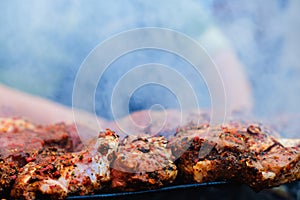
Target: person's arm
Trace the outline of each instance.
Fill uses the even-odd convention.
[[[230,42],[218,28],[214,26],[210,26],[198,39],[201,45],[203,45],[214,62],[219,70],[223,80],[229,106],[230,111],[236,111],[248,114],[252,112],[253,106],[253,100],[250,82],[249,81],[243,65],[237,56],[235,51]]]
[[[67,124],[71,124],[75,123],[75,119],[73,115],[74,110],[76,117],[76,126],[82,140],[87,141],[96,137],[100,131],[110,127],[109,122],[90,113],[82,110],[74,109],[46,99],[36,96],[32,95],[10,88],[0,84],[0,117],[19,117],[30,121],[36,124],[42,125],[46,125],[63,122]]]
[[[238,59],[232,49],[228,49],[224,49],[218,52],[214,56],[214,60],[220,72],[223,79],[227,97],[229,102],[229,110],[234,111],[241,112],[245,114],[251,114],[253,107],[253,100],[251,88],[247,75],[244,71],[244,67]]]
[[[47,124],[54,123],[62,121],[69,123],[73,122],[73,117],[72,110],[67,107],[49,100],[36,96],[31,95],[2,85],[0,85],[0,92],[1,96],[0,101],[0,117],[14,117],[18,116],[39,124]]]
[[[61,122],[70,123],[74,123],[74,119],[73,112],[72,108],[63,105],[47,99],[25,93],[5,86],[0,84],[0,92],[1,96],[0,101],[0,117],[21,117],[31,121],[37,124],[51,124]],[[107,121],[101,118],[96,118],[96,116],[84,111],[76,109],[76,117],[77,123],[99,131],[99,127],[94,123],[95,119],[96,119],[103,125],[107,124]],[[93,123],[90,122],[93,121]]]

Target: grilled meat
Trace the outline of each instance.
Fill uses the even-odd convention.
[[[105,126],[109,127],[114,130],[120,134],[120,138],[123,138],[123,130],[129,131],[126,134],[135,133],[144,133],[153,136],[158,135],[162,135],[166,138],[174,134],[177,127],[182,126],[192,121],[204,123],[205,122],[209,122],[209,112],[204,112],[196,111],[185,113],[180,112],[176,110],[152,111],[146,110],[138,111],[131,114],[130,115],[112,122],[104,124]]]
[[[258,191],[262,189],[268,188],[300,179],[300,152],[298,147],[285,147],[269,133],[270,131],[258,125],[237,123],[231,123],[231,124],[214,127],[210,127],[207,125],[195,127],[187,127],[180,129],[170,144],[174,154],[180,158],[177,161],[181,179],[185,182],[205,182],[221,180],[238,182],[247,184]]]
[[[232,181],[249,185],[257,191],[300,179],[300,150],[299,141],[283,139],[277,139],[271,131],[258,124],[249,124],[240,122],[230,123],[226,125],[210,127],[207,122],[200,125],[191,124],[176,129],[175,125],[167,125],[157,134],[158,125],[154,123],[146,129],[142,128],[136,132],[144,132],[143,136],[126,136],[118,145],[118,137],[111,131],[102,132],[94,142],[83,150],[74,126],[67,125],[63,123],[45,126],[39,126],[18,118],[0,119],[0,135],[2,143],[0,145],[0,197],[22,199],[63,199],[70,195],[82,195],[108,191],[131,191],[153,189],[170,184],[218,181]],[[152,135],[166,134],[166,137]],[[205,117],[200,120],[206,122]]]
[[[19,168],[17,164],[13,161],[10,160],[12,159],[4,159],[0,157],[0,197],[10,196],[9,195],[10,189],[16,178],[18,174],[19,170]]]
[[[24,166],[15,183],[11,192],[12,198],[23,199],[33,199],[45,197],[53,199],[63,199],[67,197],[67,195],[82,195],[89,194],[101,189],[110,182],[110,163],[113,158],[112,153],[117,149],[118,137],[111,131],[107,130],[106,132],[100,133],[96,143],[90,148],[74,153],[57,153],[56,155],[48,156],[42,156],[34,162],[31,162]]]
[[[292,139],[280,138],[278,139],[281,144],[286,147],[300,147],[300,139]]]
[[[47,146],[55,146],[63,148],[67,151],[71,151],[81,147],[81,144],[76,133],[74,126],[67,125],[63,123],[53,124],[55,125],[42,126],[36,125],[26,120],[19,118],[0,118],[0,136],[1,140],[0,147],[0,175],[1,179],[0,184],[0,196],[4,196],[10,193],[11,188],[22,167],[28,163],[36,160],[40,154],[39,152],[44,150]]]
[[[73,151],[81,148],[81,144],[74,125],[67,125],[64,123],[59,123],[52,125],[45,126],[35,125],[25,120],[16,118],[0,118],[0,135],[1,139],[0,148],[0,155],[4,158],[10,157],[14,157],[18,158],[42,149],[47,146],[57,146],[65,149],[68,151]]]
[[[126,191],[131,191],[143,189],[151,189],[159,187],[172,183],[175,179],[177,175],[177,169],[171,160],[172,156],[170,149],[166,149],[167,141],[162,137],[152,137],[146,136],[142,137],[134,136],[127,136],[120,144],[118,150],[116,153],[116,158],[113,164],[112,175],[113,178],[112,183],[112,189]]]
[[[25,154],[27,155],[13,156],[3,159],[0,156],[0,176],[1,180],[0,185],[0,197],[9,197],[10,193],[10,191],[16,179],[21,171],[23,170],[22,167],[23,166],[27,163],[38,160],[48,158],[53,158],[53,156],[57,156],[65,154],[67,152],[63,149],[62,149],[55,147],[47,147],[41,150],[37,151],[36,151],[29,153],[31,154],[27,153]]]
[[[8,132],[10,133],[14,133],[25,130],[33,130],[37,127],[34,124],[29,122],[29,121],[19,118],[0,118],[0,133],[4,133]]]

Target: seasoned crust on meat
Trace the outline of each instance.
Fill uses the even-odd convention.
[[[37,125],[31,123],[26,120],[19,118],[0,118],[0,135],[1,139],[0,148],[0,153],[3,159],[11,156],[15,157],[19,157],[25,154],[34,152],[42,149],[48,146],[57,146],[64,149],[68,151],[72,151],[77,150],[81,148],[81,143],[75,127],[74,125],[67,125],[64,123],[60,123],[43,126]]]
[[[300,154],[298,147],[285,147],[281,144],[270,134],[268,130],[256,124],[249,124],[231,123],[231,124],[213,127],[206,126],[192,127],[180,130],[171,143],[171,147],[174,153],[182,152],[179,143],[188,148],[180,157],[177,161],[177,165],[179,169],[181,177],[184,182],[206,182],[220,180],[234,181],[247,184],[256,190],[260,190],[300,179]]]
[[[37,127],[34,124],[24,119],[20,118],[0,118],[0,134],[2,133],[6,133],[6,132],[10,133],[14,133],[19,132],[25,130],[33,130]]]
[[[63,199],[67,197],[67,195],[83,195],[92,193],[106,186],[109,182],[111,178],[110,175],[110,162],[113,158],[113,153],[117,148],[118,138],[114,133],[108,130],[104,133],[100,133],[96,143],[93,147],[76,153],[66,153],[49,156],[40,159],[35,162],[31,162],[24,166],[23,170],[19,175],[15,183],[11,192],[11,196],[18,199],[35,199],[38,197],[45,197],[53,199]]]
[[[72,151],[78,148],[82,148],[76,131],[75,126],[62,123],[52,124],[43,126],[34,124],[22,118],[16,117],[11,118],[0,118],[0,136],[1,140],[0,147],[0,196],[9,194],[13,184],[23,166],[30,162],[34,161],[42,154],[38,153],[46,148],[52,146],[60,147],[67,151]]]
[[[172,183],[175,179],[177,175],[177,168],[171,160],[172,156],[170,149],[166,149],[167,141],[162,137],[152,137],[146,136],[142,137],[134,136],[128,136],[120,143],[112,169],[112,188],[118,190],[126,191],[145,189],[151,189],[159,187]]]
[[[168,129],[166,136],[171,137],[170,141],[166,141],[164,137],[142,136],[128,136],[118,145],[118,137],[112,132],[108,130],[100,134],[98,140],[95,140],[91,147],[75,153],[69,153],[77,146],[72,133],[76,132],[73,127],[62,123],[45,126],[34,125],[27,121],[15,118],[4,120],[0,119],[0,134],[2,143],[0,145],[0,197],[9,198],[11,187],[14,186],[11,195],[17,199],[63,199],[70,195],[82,195],[103,192],[147,190],[165,186],[173,183],[177,184],[223,180],[247,184],[257,191],[300,179],[299,147],[299,141],[278,139],[272,136],[272,132],[258,124],[234,122],[226,125],[210,127],[208,124],[196,125],[191,124],[178,128],[174,137],[170,136],[175,129]],[[175,164],[171,162],[177,158]]]
[[[10,159],[2,159],[0,154],[0,197],[7,196],[9,196],[9,192],[14,182],[17,177],[19,169],[18,165]]]

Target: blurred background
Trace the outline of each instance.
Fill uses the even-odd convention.
[[[271,119],[275,122],[280,119],[286,127],[285,132],[291,137],[298,137],[296,133],[300,110],[300,64],[298,60],[300,52],[300,15],[298,11],[300,7],[300,2],[296,0],[272,0],[262,1],[216,0],[202,1],[198,0],[176,1],[141,1],[137,0],[125,1],[98,1],[94,0],[84,1],[61,1],[55,0],[45,1],[0,1],[0,83],[36,95],[55,101],[68,106],[72,106],[72,95],[73,85],[78,69],[88,54],[100,43],[116,34],[133,28],[152,27],[168,28],[184,33],[198,42],[204,47],[219,67],[225,81],[225,86],[233,108],[250,111],[258,119],[264,120]],[[169,53],[148,50],[141,52],[136,52],[120,58],[111,64],[104,77],[100,80],[96,95],[96,111],[98,115],[106,119],[112,119],[112,115],[109,109],[111,92],[117,80],[133,66],[153,62],[161,63],[175,68],[189,78],[199,97],[199,105],[205,109],[210,107],[209,93],[203,79],[195,74],[187,62]],[[140,88],[132,96],[129,107],[130,112],[151,108],[152,104],[160,104],[167,108],[178,108],[179,104],[174,94],[166,88],[153,85],[146,88]]]

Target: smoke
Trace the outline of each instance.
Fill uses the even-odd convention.
[[[113,35],[129,29],[141,27],[160,27],[173,29],[185,33],[202,44],[213,58],[217,46],[230,46],[237,56],[249,81],[254,101],[253,111],[256,119],[268,119],[280,122],[275,116],[299,116],[300,110],[298,103],[300,99],[300,64],[298,60],[300,49],[299,1],[272,0],[263,2],[257,1],[205,1],[154,1],[148,2],[135,0],[131,1],[36,1],[32,0],[25,3],[17,1],[0,1],[0,82],[59,102],[71,106],[73,85],[78,69],[90,51],[97,45]],[[106,76],[100,80],[96,93],[96,111],[98,115],[108,119],[112,118],[111,112],[106,109],[110,104],[111,91],[118,79],[132,67],[146,63],[155,62],[171,66],[177,70],[189,79],[198,96],[200,106],[208,109],[210,105],[209,94],[202,78],[196,74],[188,63],[171,54],[148,50],[141,52],[135,52],[116,60],[106,72]],[[160,104],[167,108],[178,108],[178,102],[170,90],[157,86],[149,86],[136,91],[130,100],[129,111],[135,111],[149,108],[155,104]],[[234,79],[236,74],[233,70],[229,79]],[[234,98],[244,101],[242,96]],[[291,133],[287,131],[287,135],[297,136]]]
[[[300,64],[298,60],[300,53],[300,40],[299,36],[300,32],[300,16],[298,12],[300,5],[300,1],[264,1],[263,3],[258,1],[233,1],[214,1],[214,16],[216,16],[217,21],[222,30],[230,40],[244,65],[253,89],[253,94],[255,102],[255,108],[254,112],[257,119],[275,124],[283,131],[285,136],[294,137],[299,137],[296,133],[300,131],[295,122],[299,119],[300,107],[298,103],[300,98],[300,83],[299,79],[300,75]]]

